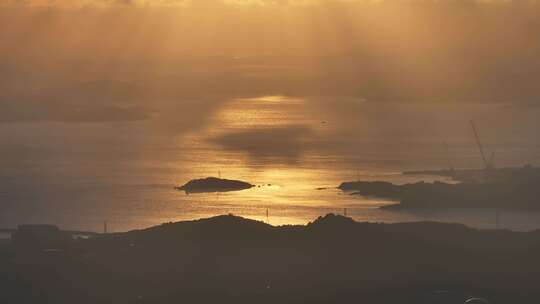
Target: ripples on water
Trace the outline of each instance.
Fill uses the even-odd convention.
[[[356,149],[354,154],[326,148],[333,145],[334,126],[325,113],[314,109],[309,109],[302,99],[275,97],[234,100],[213,114],[205,128],[180,137],[156,136],[154,129],[144,123],[87,125],[48,124],[14,125],[3,128],[0,137],[23,147],[0,162],[4,170],[0,171],[1,184],[0,227],[12,227],[25,223],[52,223],[66,229],[100,231],[104,220],[108,220],[109,230],[118,231],[147,227],[165,222],[194,219],[229,213],[269,222],[274,225],[291,224],[304,224],[326,213],[343,213],[346,207],[348,215],[359,221],[391,222],[432,220],[463,223],[480,228],[494,228],[496,214],[495,210],[431,210],[391,211],[377,209],[389,201],[350,196],[335,189],[342,181],[359,180],[384,180],[397,183],[415,182],[420,179],[430,181],[434,178],[402,176],[400,170],[445,167],[447,160],[436,139],[428,145],[436,148],[413,150],[409,155],[398,149],[379,149],[367,143]],[[173,189],[174,185],[186,183],[189,179],[220,175],[225,178],[244,180],[259,186],[249,190],[231,193],[186,195]],[[540,228],[540,215],[536,213],[502,212],[499,217],[501,227],[521,230]]]

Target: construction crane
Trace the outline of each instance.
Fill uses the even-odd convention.
[[[484,164],[484,168],[487,170],[492,169],[494,165],[494,161],[495,153],[492,153],[491,158],[488,160],[485,155],[483,146],[481,142],[478,134],[477,129],[473,120],[471,120],[470,123],[475,136],[475,139],[477,144]]]

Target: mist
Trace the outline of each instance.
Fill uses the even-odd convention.
[[[478,167],[479,160],[468,121],[475,120],[487,150],[496,152],[500,166],[538,162],[539,97],[540,63],[540,11],[535,1],[138,1],[3,1],[0,7],[0,140],[4,141],[0,154],[4,169],[0,177],[11,195],[33,185],[72,183],[78,177],[95,184],[108,185],[115,173],[136,171],[140,178],[157,169],[156,161],[166,168],[166,183],[171,183],[202,163],[209,163],[201,175],[232,162],[239,168],[246,166],[253,170],[322,165],[328,157],[355,168],[384,164],[399,164],[398,169],[447,166],[443,142],[448,144],[458,166]],[[239,122],[219,120],[235,104],[250,105],[267,116],[231,115]],[[213,159],[192,160],[191,153],[207,149]],[[279,96],[275,101],[260,103],[263,96]]]

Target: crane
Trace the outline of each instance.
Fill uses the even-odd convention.
[[[484,165],[484,167],[487,171],[493,167],[494,157],[494,152],[492,155],[490,160],[488,162],[488,160],[485,155],[483,146],[480,140],[475,124],[473,120],[471,120],[470,123],[475,136],[476,142],[478,146]]]

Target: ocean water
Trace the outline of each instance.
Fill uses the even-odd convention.
[[[199,126],[180,132],[169,132],[171,127],[152,122],[79,124],[42,122],[5,124],[0,127],[0,137],[2,141],[0,181],[0,228],[10,228],[26,223],[50,223],[69,230],[102,231],[105,220],[110,231],[124,231],[143,228],[166,222],[195,219],[230,213],[267,222],[273,225],[304,224],[328,213],[345,213],[359,221],[382,222],[427,221],[455,222],[481,228],[495,228],[496,210],[456,209],[391,211],[378,208],[394,202],[370,198],[353,196],[335,189],[341,182],[355,180],[383,180],[397,183],[442,180],[436,177],[400,175],[403,170],[447,168],[449,161],[457,167],[476,167],[479,163],[477,152],[469,138],[456,136],[448,151],[442,148],[439,135],[425,136],[416,141],[405,136],[398,141],[385,130],[388,141],[365,130],[354,131],[362,126],[340,121],[323,109],[313,106],[304,99],[279,96],[262,97],[231,100],[206,113]],[[247,181],[258,186],[246,191],[215,194],[187,194],[175,190],[173,186],[183,184],[191,179],[216,176]],[[539,160],[538,146],[517,145],[497,146],[499,165],[537,164]],[[499,211],[499,227],[516,230],[540,229],[540,212]]]

